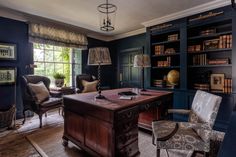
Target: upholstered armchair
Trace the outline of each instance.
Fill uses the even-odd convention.
[[[83,80],[87,81],[88,82],[92,82],[96,80],[96,77],[92,75],[88,74],[79,74],[81,75],[77,75],[76,78],[76,93],[82,93],[82,92],[84,89]]]
[[[169,113],[188,114],[189,118],[188,122],[173,122],[165,120],[155,121],[152,122],[153,138],[153,144],[156,145],[157,152],[157,156],[160,157],[160,149],[166,149],[168,152],[168,149],[175,149],[193,151],[203,151],[204,155],[208,155],[210,148],[210,139],[213,127],[217,114],[222,98],[213,94],[198,90],[195,95],[192,104],[191,110],[174,109],[168,110]],[[162,138],[165,136],[167,138]]]
[[[62,98],[56,97],[52,97],[50,94],[49,85],[50,87],[50,79],[44,76],[30,75],[26,75],[21,77],[21,86],[23,105],[23,113],[24,117],[23,124],[25,123],[26,117],[25,113],[28,109],[29,110],[37,114],[38,114],[40,121],[40,129],[42,126],[42,115],[48,111],[49,110],[61,107],[63,106],[62,102]],[[30,85],[34,85],[41,84],[39,83],[43,84],[44,88],[46,88],[45,90],[49,95],[49,97],[48,97],[43,100],[43,99],[40,101],[36,100],[36,96],[34,96],[38,93],[33,93],[31,89]]]

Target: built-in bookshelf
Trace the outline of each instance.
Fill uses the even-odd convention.
[[[155,33],[151,34],[151,51],[152,49],[151,57],[151,61],[152,67],[151,71],[152,75],[152,87],[156,87],[158,89],[169,89],[178,88],[179,84],[174,85],[169,83],[166,79],[169,71],[174,69],[178,71],[179,73],[180,63],[180,31],[175,26],[171,25],[169,29],[166,29],[167,31],[162,32],[157,34],[154,30]],[[166,30],[164,29],[166,28],[161,28],[163,29]],[[175,27],[175,29],[172,28]]]
[[[231,8],[231,6],[225,6],[227,7],[220,8],[172,21],[166,23],[148,27],[147,32],[148,53],[150,54],[152,67],[146,71],[149,78],[146,84],[151,89],[171,91],[174,93],[173,108],[181,108],[190,109],[195,93],[199,89],[204,90],[222,97],[222,102],[217,117],[214,129],[224,131],[227,127],[231,112],[235,109],[236,99],[236,55],[235,51],[236,47],[236,28],[236,15],[236,10]],[[178,86],[163,86],[167,75],[172,70],[179,70],[180,78]],[[173,34],[178,34],[178,40],[168,41],[168,36]],[[174,115],[174,120],[186,120],[186,117],[179,115]],[[176,53],[165,53],[166,48],[174,48]],[[160,63],[158,65],[158,61],[165,61]],[[171,59],[171,63],[167,62]],[[167,60],[167,57],[172,58]]]
[[[215,93],[225,93],[229,94],[232,93],[232,82],[226,80],[232,80],[232,24],[232,20],[224,20],[222,21],[214,22],[197,26],[192,25],[187,28],[187,44],[188,76],[188,89],[193,89],[197,90],[198,89],[207,91]]]

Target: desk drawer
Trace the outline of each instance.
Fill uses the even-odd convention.
[[[138,108],[139,110],[138,106],[134,106],[136,107],[129,108],[125,110],[119,111],[117,112],[115,116],[116,120],[120,121],[121,120],[129,120],[134,118],[138,116],[139,112]]]
[[[137,140],[138,138],[138,128],[136,127],[134,128],[128,132],[122,134],[116,137],[116,143],[117,141],[116,147],[120,149],[127,145],[127,144],[132,142],[133,141]]]
[[[138,140],[137,140],[133,142],[127,146],[122,149],[118,150],[118,156],[121,157],[131,157],[139,153],[138,148]]]
[[[137,128],[138,126],[138,115],[135,119],[128,121],[123,120],[123,121],[118,124],[115,128],[116,128],[116,132],[119,136],[120,135],[127,132],[128,131],[132,130],[133,128]]]

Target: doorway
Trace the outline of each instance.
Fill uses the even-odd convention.
[[[143,47],[138,47],[140,48],[135,48],[125,49],[121,51],[120,50],[118,64],[119,65],[118,74],[118,87],[123,88],[121,87],[139,88],[140,88],[141,84],[141,71],[139,68],[133,67],[134,56],[138,54],[142,54],[143,52]]]

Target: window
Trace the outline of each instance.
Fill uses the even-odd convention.
[[[38,67],[34,69],[34,74],[41,75],[49,77],[51,81],[51,85],[54,86],[54,80],[53,75],[55,72],[62,73],[65,75],[65,84],[68,86],[74,86],[74,79],[76,75],[81,74],[81,65],[82,61],[81,56],[81,50],[79,49],[63,47],[44,44],[33,43],[34,53],[34,62],[37,66]]]

